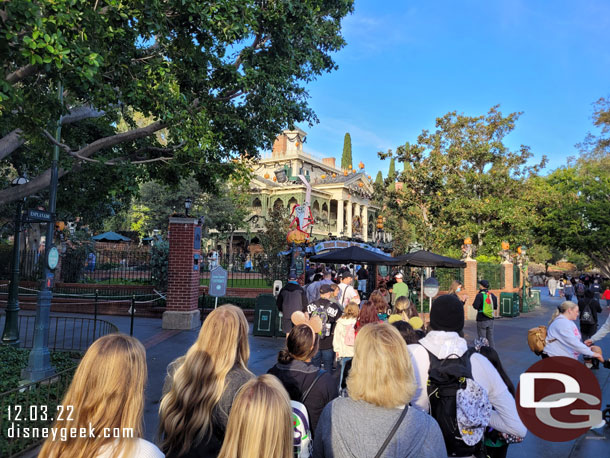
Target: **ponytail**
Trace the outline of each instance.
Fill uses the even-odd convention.
[[[561,314],[562,314],[575,307],[578,307],[578,305],[571,301],[564,301],[561,305],[557,306],[557,308],[554,312],[548,324],[549,327],[553,321]]]
[[[281,350],[278,355],[278,362],[281,364],[288,364],[294,360],[294,356],[285,348],[286,349]]]

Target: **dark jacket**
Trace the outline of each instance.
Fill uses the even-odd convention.
[[[319,316],[323,324],[322,333],[320,340],[319,349],[323,350],[333,349],[333,338],[337,320],[341,317],[342,313],[341,308],[335,303],[323,298],[320,298],[307,306],[307,312],[312,316],[316,315]]]
[[[220,451],[225,434],[229,415],[235,397],[240,388],[249,380],[255,376],[251,373],[243,369],[239,365],[235,365],[227,374],[225,382],[225,388],[218,403],[214,408],[212,412],[212,433],[208,440],[205,439],[197,445],[193,445],[184,455],[179,455],[180,458],[208,458],[217,457]],[[168,367],[168,374],[166,377],[163,388],[163,395],[167,394],[171,387],[173,380],[173,376],[178,367],[184,362],[184,356],[171,363]],[[178,455],[173,455],[167,454],[166,457],[171,458],[178,458]]]
[[[291,316],[294,312],[299,311],[305,312],[308,304],[307,296],[305,291],[298,283],[289,282],[281,289],[276,300],[276,303],[279,311],[283,313],[282,324],[282,328],[287,334],[292,328]]]
[[[492,320],[494,319],[487,316],[483,313],[483,292],[487,293],[491,297],[493,305],[493,309],[496,310],[497,308],[497,297],[493,294],[486,290],[481,290],[476,296],[473,303],[473,308],[475,308],[478,312],[476,317],[476,321],[483,321]]]
[[[312,384],[315,379],[317,374],[320,369],[312,364],[297,360],[293,360],[287,364],[278,363],[267,372],[279,378],[291,398],[289,399],[301,402],[302,396]],[[320,416],[325,406],[331,401],[338,396],[338,383],[329,372],[324,371],[323,375],[320,377],[311,390],[304,404],[307,409],[309,418],[311,431],[315,431]]]
[[[588,304],[591,311],[592,316],[596,325],[598,322],[598,313],[602,313],[602,309],[600,304],[598,300],[591,298],[584,297],[578,300],[579,314],[579,318],[582,318],[582,314],[584,307]]]

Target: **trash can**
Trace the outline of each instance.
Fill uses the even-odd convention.
[[[279,314],[276,303],[276,297],[272,294],[261,294],[256,298],[253,328],[253,335],[258,336],[265,336],[272,337],[278,335],[278,329],[281,325],[278,314]]]
[[[536,307],[541,305],[540,297],[542,292],[538,289],[531,289],[530,293],[530,297],[529,300],[530,306]]]
[[[520,312],[519,305],[520,302],[518,293],[508,293],[504,292],[500,294],[500,315],[504,317],[514,317],[519,316]]]

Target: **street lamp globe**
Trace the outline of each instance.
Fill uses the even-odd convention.
[[[185,200],[184,204],[186,212],[186,216],[188,216],[189,209],[191,208],[192,204],[192,199],[189,197],[188,196]]]

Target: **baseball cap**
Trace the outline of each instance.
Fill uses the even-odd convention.
[[[341,279],[349,278],[353,278],[353,274],[352,273],[348,271],[343,273],[338,277]]]
[[[298,276],[297,278],[296,272],[290,272],[288,276],[288,280],[292,280],[293,281],[297,280]]]
[[[320,294],[323,294],[328,293],[333,291],[333,288],[328,284],[322,284],[320,288]]]

